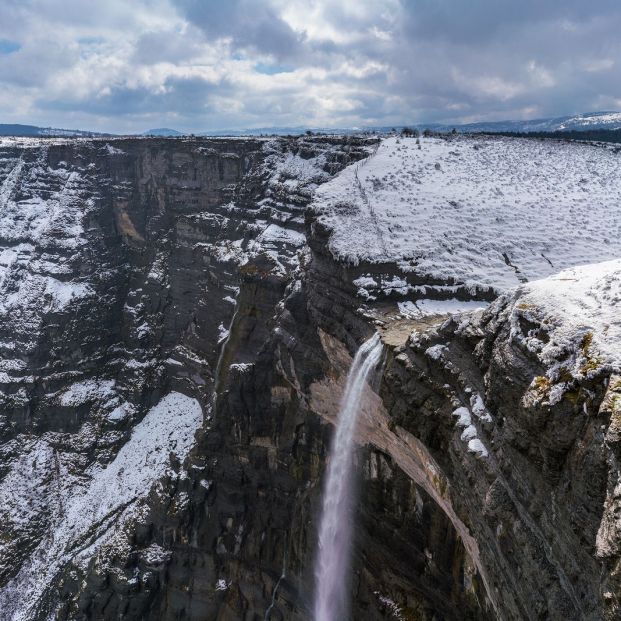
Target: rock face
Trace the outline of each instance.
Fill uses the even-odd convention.
[[[614,345],[618,326],[613,312],[605,325],[591,320],[618,302],[618,266],[605,265],[606,288],[589,285],[596,301],[587,320],[573,322],[561,311],[570,303],[559,298],[551,308],[534,284],[500,296],[486,311],[456,316],[404,317],[395,306],[396,291],[384,290],[374,303],[360,298],[359,278],[372,273],[388,279],[402,268],[390,262],[349,264],[335,259],[328,246],[332,231],[309,205],[315,188],[376,149],[375,139],[308,137],[291,139],[167,139],[6,141],[0,145],[0,607],[10,620],[87,619],[164,620],[311,619],[318,514],[331,429],[351,357],[360,343],[378,329],[385,343],[385,361],[372,389],[367,390],[358,437],[359,501],[351,588],[354,619],[616,619],[620,613],[619,452],[621,383]]]

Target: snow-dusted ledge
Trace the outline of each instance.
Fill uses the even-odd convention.
[[[512,336],[534,353],[548,369],[549,379],[555,381],[560,371],[565,371],[576,377],[588,375],[605,366],[621,369],[621,258],[611,261],[575,267],[563,271],[553,276],[526,284],[518,289],[516,302],[511,308]],[[542,328],[524,334],[519,324],[521,316]],[[540,334],[545,330],[545,338]]]
[[[194,442],[194,434],[202,421],[202,411],[198,400],[173,392],[164,397],[133,430],[131,437],[107,467],[93,466],[85,473],[91,479],[85,486],[70,488],[59,504],[60,509],[53,517],[46,534],[19,573],[0,593],[0,608],[4,621],[28,621],[34,617],[46,589],[67,563],[72,560],[79,561],[81,555],[91,559],[99,547],[110,540],[128,520],[137,515],[141,508],[141,500],[145,498],[153,485],[165,472],[169,464],[171,452],[181,461],[185,458]],[[14,479],[9,476],[3,481],[2,486]],[[0,493],[10,493],[10,490],[0,490]]]

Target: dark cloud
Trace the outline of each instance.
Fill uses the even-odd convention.
[[[138,65],[151,65],[159,63],[184,64],[189,63],[200,54],[200,43],[186,33],[161,31],[150,31],[140,35],[136,42],[133,55],[131,61]]]
[[[172,77],[165,80],[161,88],[156,91],[143,86],[132,87],[125,85],[114,86],[97,97],[83,97],[55,99],[42,99],[37,101],[37,105],[43,109],[62,111],[80,111],[86,113],[102,115],[112,115],[118,117],[148,114],[165,114],[172,111],[180,117],[205,116],[214,112],[212,99],[233,93],[231,87],[226,81],[215,84],[199,78],[184,78]]]
[[[501,0],[462,3],[443,0],[422,0],[406,3],[406,11],[399,36],[409,52],[428,66],[425,71],[399,63],[412,82],[424,75],[425,93],[444,95],[448,106],[460,103],[474,115],[501,117],[524,109],[539,114],[561,114],[582,111],[607,101],[610,106],[621,96],[619,66],[621,47],[615,34],[621,27],[621,6],[618,2],[606,1],[590,3],[574,0],[559,2],[535,0],[516,2]]]
[[[281,60],[295,56],[304,37],[292,29],[267,2],[258,2],[254,0],[228,0],[224,2],[217,0],[173,0],[174,3],[188,20],[204,31],[210,40],[230,38],[234,48],[241,50],[249,50],[273,55]]]

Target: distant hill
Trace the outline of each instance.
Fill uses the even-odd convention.
[[[408,127],[421,130],[428,129],[441,132],[450,131],[454,128],[463,133],[486,132],[500,133],[505,132],[523,133],[552,132],[590,132],[602,130],[621,130],[621,112],[611,111],[599,111],[567,116],[527,120],[512,120],[461,124],[419,123],[407,124]],[[355,134],[363,132],[389,133],[393,130],[401,130],[405,125],[375,126],[334,128],[301,126],[289,127],[280,126],[239,129],[224,129],[192,132],[197,136],[220,136],[301,135],[308,132],[319,134]],[[84,137],[110,137],[114,134],[72,129],[66,129],[17,124],[0,124],[0,136],[29,136],[36,137],[51,136]],[[175,129],[163,127],[146,130],[139,136],[177,137],[189,134]]]
[[[599,142],[621,143],[621,129],[583,129],[581,130],[568,130],[527,132],[503,131],[498,131],[480,132],[489,135],[513,137],[542,138],[550,138],[560,140],[594,141]]]
[[[44,128],[32,125],[14,124],[0,124],[0,136],[40,137],[47,136],[87,137],[98,137],[113,136],[110,134],[90,131],[56,128],[48,127]]]
[[[455,125],[434,124],[428,125],[416,125],[417,128],[428,127],[439,131],[448,130],[454,127],[463,132],[517,132],[521,133],[567,131],[610,130],[621,129],[621,112],[606,111],[586,113],[570,116],[547,118],[531,120],[511,120],[495,122],[484,122]]]
[[[0,135],[5,136],[41,136],[41,128],[34,126],[29,125],[9,124],[0,124]]]
[[[483,122],[463,124],[415,123],[408,126],[421,130],[428,128],[435,131],[449,131],[454,128],[464,133],[485,132],[512,132],[523,133],[538,132],[612,130],[621,129],[621,112],[606,111],[577,114],[579,115],[546,118],[531,120],[512,120],[493,122]],[[377,126],[338,128],[312,127],[266,127],[237,130],[215,130],[197,133],[197,135],[205,136],[282,135],[301,135],[308,131],[321,134],[351,134],[371,131],[379,133],[387,133],[394,129],[401,130],[403,125]]]
[[[184,133],[174,129],[166,128],[156,128],[145,131],[142,135],[145,136],[171,137],[181,136],[185,134]]]
[[[554,129],[560,131],[579,131],[605,129],[616,130],[621,128],[621,112],[610,111],[608,112],[596,112],[561,118],[557,120],[558,125]]]

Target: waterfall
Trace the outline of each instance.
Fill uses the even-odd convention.
[[[360,408],[361,397],[369,375],[379,362],[382,354],[382,342],[376,334],[361,346],[355,356],[347,378],[345,390],[341,401],[330,453],[324,494],[315,572],[316,586],[314,609],[314,621],[343,621],[348,618],[349,601],[348,594],[348,577],[352,536],[353,472],[354,431]]]
[[[212,415],[215,417],[217,413],[217,403],[220,391],[222,390],[221,379],[222,370],[224,365],[228,347],[235,324],[239,309],[237,301],[238,290],[235,301],[235,309],[230,322],[225,339],[222,343],[215,370],[214,379],[214,391],[212,399],[211,408]]]

